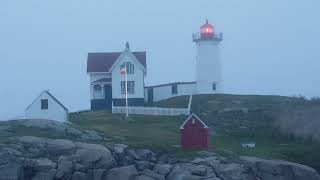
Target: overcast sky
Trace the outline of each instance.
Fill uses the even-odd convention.
[[[320,34],[320,0],[314,0],[221,0],[177,1],[167,0],[156,1],[150,0],[53,0],[0,0],[0,119],[10,118],[23,114],[24,110],[42,90],[49,90],[72,111],[89,108],[90,104],[89,85],[89,79],[86,73],[86,58],[88,52],[103,52],[122,51],[125,46],[125,42],[129,40],[132,51],[147,51],[147,66],[148,72],[146,84],[151,85],[179,81],[193,81],[195,70],[195,48],[191,38],[192,33],[198,31],[207,17],[217,31],[224,33],[224,39],[221,44],[221,51],[222,55],[224,92],[238,94],[304,95],[308,97],[320,96]]]

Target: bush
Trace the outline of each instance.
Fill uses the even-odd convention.
[[[320,97],[319,96],[317,97],[312,97],[310,100],[312,104],[320,104]]]

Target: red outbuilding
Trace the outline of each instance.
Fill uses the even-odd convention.
[[[181,135],[181,145],[183,149],[201,149],[208,148],[209,134],[209,127],[195,114],[191,114],[186,120],[180,127]]]

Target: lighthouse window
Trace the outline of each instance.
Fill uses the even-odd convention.
[[[172,85],[171,89],[172,87],[171,91],[172,89],[172,94],[178,94],[178,89],[177,84],[173,84],[175,85]]]
[[[216,83],[213,83],[212,88],[213,91],[216,91]]]

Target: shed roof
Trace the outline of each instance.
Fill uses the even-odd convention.
[[[34,103],[38,98],[39,97],[44,93],[48,94],[53,100],[57,103],[64,109],[67,111],[69,110],[56,98],[48,91],[50,90],[47,90],[43,91],[39,96],[38,95],[36,99],[35,97],[35,100],[25,109],[27,110],[31,107],[32,103],[33,105]]]
[[[194,113],[192,113],[183,123],[180,127],[180,129],[184,129],[184,127],[187,123],[187,122],[193,118],[194,118],[200,122],[203,126],[203,128],[210,128]]]

